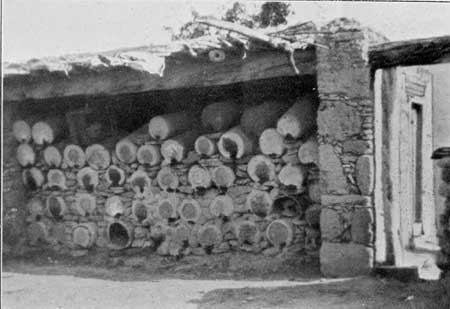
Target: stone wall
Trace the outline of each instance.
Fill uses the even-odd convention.
[[[12,249],[19,248],[24,239],[24,235],[25,225],[24,227],[26,213],[24,207],[20,207],[25,204],[27,194],[22,182],[21,169],[16,160],[16,155],[15,155],[17,144],[11,130],[6,129],[3,133],[3,143],[2,147],[3,157],[3,190],[2,195],[3,223],[3,248],[4,252],[8,252]],[[11,128],[16,109],[15,105],[11,104],[3,104],[3,128]]]
[[[321,31],[328,32],[322,36],[321,43],[329,48],[317,48],[317,78],[319,95],[321,101],[318,114],[319,163],[321,179],[322,206],[321,221],[322,245],[320,252],[321,270],[325,276],[349,276],[366,274],[371,271],[374,261],[374,208],[373,201],[374,179],[374,114],[373,97],[371,89],[371,71],[367,61],[368,45],[384,38],[362,27],[354,21],[345,19],[338,19],[325,26]]]

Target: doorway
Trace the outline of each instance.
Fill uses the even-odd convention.
[[[375,151],[377,163],[375,193],[375,200],[377,229],[376,246],[377,250],[376,259],[378,263],[383,263],[399,266],[410,266],[422,262],[416,259],[416,253],[422,250],[425,244],[436,244],[436,228],[434,194],[434,182],[433,163],[431,156],[433,150],[432,131],[432,74],[419,66],[409,67],[399,67],[377,70],[374,83],[375,103]]]

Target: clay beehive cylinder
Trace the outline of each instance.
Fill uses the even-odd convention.
[[[159,145],[151,144],[145,144],[143,145],[142,145],[138,148],[136,156],[139,163],[143,165],[153,166],[158,165],[161,161],[161,156],[160,147]]]
[[[200,134],[200,130],[193,130],[187,131],[181,134],[167,140],[162,143],[161,148],[161,154],[166,162],[170,162],[174,161],[177,162],[181,162],[185,158],[189,151],[194,149],[195,141]]]
[[[45,164],[50,167],[60,168],[63,159],[60,151],[54,146],[47,146],[44,150],[43,155]]]
[[[199,188],[209,188],[211,185],[211,178],[208,170],[198,165],[194,165],[189,169],[188,176],[188,180],[191,185],[194,189]]]
[[[121,140],[116,144],[115,149],[115,153],[117,158],[122,162],[128,164],[135,162],[137,157],[137,146],[132,142],[126,138]]]
[[[145,201],[141,200],[134,200],[132,204],[132,214],[135,219],[139,222],[141,222],[148,218],[150,214],[150,212],[148,208],[148,206]]]
[[[192,228],[188,224],[184,222],[180,222],[175,228],[174,232],[172,237],[174,242],[178,244],[183,244],[188,242],[191,232]]]
[[[65,214],[67,211],[67,207],[64,199],[60,196],[51,195],[47,197],[46,202],[46,210],[49,215],[56,219],[62,218]]]
[[[254,189],[248,195],[246,201],[246,207],[250,210],[255,214],[261,217],[263,217],[271,213],[273,204],[273,199],[268,192]]]
[[[16,156],[17,160],[22,167],[27,167],[35,164],[36,159],[36,155],[34,150],[31,145],[27,144],[20,144],[17,149],[16,154]]]
[[[298,158],[300,163],[305,164],[313,164],[318,165],[318,160],[319,154],[318,147],[319,147],[316,136],[312,136],[303,144],[299,147],[298,152]]]
[[[234,203],[232,198],[228,195],[217,195],[212,201],[209,207],[210,211],[213,216],[218,217],[224,216],[225,217],[229,217],[233,214],[234,210]]]
[[[302,137],[306,134],[310,133],[312,129],[316,126],[317,119],[317,115],[318,101],[317,96],[312,94],[308,94],[303,96],[296,101],[277,122],[277,129],[282,136],[288,137],[292,139],[297,139]]]
[[[32,127],[32,136],[34,143],[39,145],[50,144],[54,142],[58,137],[61,137],[66,129],[66,126],[64,117],[53,117],[45,120],[36,122]]]
[[[23,120],[18,120],[13,123],[13,135],[16,140],[21,143],[27,143],[31,141],[31,129],[30,124]]]
[[[141,170],[136,170],[131,176],[129,180],[129,182],[134,191],[138,194],[143,194],[148,190],[150,189],[151,185],[151,180],[147,174],[147,173]]]
[[[256,141],[255,137],[244,132],[240,126],[236,126],[225,133],[221,136],[217,144],[220,154],[226,158],[231,159],[238,159],[251,154],[256,150]]]
[[[36,221],[38,222],[31,222],[27,228],[27,237],[30,244],[35,245],[40,241],[45,242],[49,241],[48,240],[49,234],[48,228],[45,224],[45,223],[41,221]]]
[[[97,171],[89,167],[83,167],[77,174],[77,181],[80,187],[81,187],[90,192],[94,191],[94,190],[97,186],[99,182],[99,179]]]
[[[194,145],[195,151],[200,155],[209,157],[217,153],[218,149],[217,148],[217,143],[222,133],[213,133],[215,134],[202,135],[197,138]]]
[[[200,219],[201,213],[201,209],[199,204],[195,199],[189,198],[185,198],[187,199],[183,199],[179,207],[178,208],[178,212],[181,219],[186,222],[195,223]]]
[[[223,101],[221,102],[216,102],[208,105],[204,108],[202,112],[201,119],[203,126],[208,130],[213,132],[217,132],[222,131],[228,129],[233,126],[238,124],[240,119],[241,113],[240,105],[233,101]]]
[[[234,182],[236,178],[235,174],[231,168],[225,165],[221,165],[212,169],[211,174],[211,178],[213,182],[217,187],[222,188],[227,188],[233,185]]]
[[[269,242],[276,247],[288,246],[292,242],[293,238],[293,229],[291,224],[287,220],[281,219],[277,219],[279,220],[272,221],[268,226],[266,230],[266,237]]]
[[[284,142],[284,138],[276,129],[272,128],[268,128],[263,131],[259,138],[259,147],[262,153],[266,155],[272,155],[278,157],[284,154],[286,147]]]
[[[67,189],[66,184],[66,177],[64,173],[59,169],[50,169],[47,174],[47,186],[50,188],[57,188],[61,190],[63,190]]]
[[[278,178],[281,183],[286,186],[290,186],[294,187],[298,189],[302,188],[306,177],[307,171],[304,167],[297,165],[286,164],[281,170],[278,175]]]
[[[105,212],[108,216],[113,217],[118,217],[124,214],[125,211],[124,206],[122,200],[119,196],[115,195],[110,197],[105,201]]]
[[[92,247],[95,243],[97,238],[97,228],[95,224],[96,223],[80,223],[73,228],[72,233],[72,240],[74,244],[80,247],[84,248],[88,248]]]
[[[308,200],[300,196],[294,195],[279,195],[275,198],[272,209],[272,212],[288,217],[294,217],[302,218],[304,211],[310,204]]]
[[[157,217],[163,220],[167,220],[172,219],[177,217],[177,209],[178,203],[177,199],[170,198],[166,198],[159,201],[157,207],[157,212],[156,210]]]
[[[87,147],[85,152],[86,156],[86,160],[90,167],[91,167],[97,170],[101,170],[105,169],[109,166],[111,161],[111,157],[109,152],[103,145],[97,144],[92,145]]]
[[[263,155],[258,155],[251,158],[247,166],[247,170],[248,174],[252,180],[256,182],[263,183],[274,180],[276,175],[275,172],[275,166],[271,160],[267,157]]]
[[[75,201],[73,207],[76,213],[81,216],[85,216],[88,215],[93,214],[96,208],[96,199],[95,195],[90,194],[86,193],[77,193],[75,196]]]
[[[67,165],[67,166],[72,168],[74,167],[79,168],[83,167],[86,163],[86,157],[85,153],[81,147],[77,145],[71,144],[65,147],[63,154],[64,161]]]
[[[43,201],[39,198],[35,197],[31,199],[28,202],[26,207],[28,212],[32,218],[36,218],[40,216],[44,215],[44,211],[45,207]]]
[[[205,248],[217,246],[222,242],[222,238],[223,236],[221,230],[219,226],[215,224],[206,224],[199,229],[198,234],[198,241],[201,246]]]
[[[183,111],[181,112],[173,113],[157,116],[152,118],[149,123],[149,133],[151,137],[157,140],[166,140],[166,139],[177,135],[194,127],[195,125],[195,119],[197,119],[197,115],[195,112],[187,111]]]
[[[120,168],[115,165],[111,165],[107,170],[105,176],[106,179],[108,183],[111,187],[117,187],[122,186],[125,182],[125,172]]]
[[[45,178],[41,170],[40,170],[35,167],[31,167],[33,168],[23,170],[22,175],[22,179],[25,186],[29,189],[33,191],[37,189],[42,187],[45,181]]]
[[[247,244],[252,245],[258,243],[261,237],[260,233],[257,226],[255,222],[248,220],[243,220],[235,224],[236,236],[238,240],[239,244]]]
[[[254,136],[260,136],[264,130],[271,127],[275,127],[278,120],[289,107],[289,105],[283,102],[273,101],[265,101],[264,103],[254,106],[247,108],[243,113],[240,121],[240,125],[243,131]]]
[[[157,182],[160,188],[164,190],[172,189],[172,190],[176,189],[179,185],[179,180],[177,174],[169,167],[164,167],[158,172],[157,177]]]
[[[124,249],[130,246],[133,241],[134,236],[133,231],[133,227],[129,224],[122,221],[115,221],[108,224],[106,232],[110,248],[117,250]]]

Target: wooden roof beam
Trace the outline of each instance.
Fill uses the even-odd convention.
[[[450,62],[450,36],[443,36],[437,37],[404,41],[390,42],[376,45],[369,47],[369,61],[374,69],[403,65],[426,65],[446,62]]]
[[[4,101],[16,101],[28,99],[41,99],[82,95],[113,95],[127,93],[136,93],[157,90],[166,90],[180,88],[213,86],[229,84],[254,80],[296,75],[289,58],[288,54],[273,50],[266,51],[250,52],[245,55],[226,55],[225,62],[212,62],[207,59],[192,58],[180,59],[166,58],[166,66],[162,77],[157,74],[151,74],[128,67],[119,66],[100,71],[92,70],[85,70],[81,73],[77,72],[67,74],[44,72],[4,77]],[[296,50],[294,54],[295,62],[301,75],[316,75],[316,58],[314,46],[303,50]]]

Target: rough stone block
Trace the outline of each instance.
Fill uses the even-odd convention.
[[[373,156],[367,155],[363,155],[357,160],[355,170],[355,174],[358,186],[362,195],[368,195],[372,194],[373,190],[375,174],[374,167]]]
[[[319,162],[321,173],[321,179],[323,183],[326,193],[344,194],[348,193],[348,187],[346,178],[344,174],[343,169],[341,162],[335,153],[333,147],[330,145],[319,145]]]
[[[329,206],[340,205],[338,206],[348,205],[371,206],[371,201],[372,201],[371,197],[367,196],[352,194],[350,195],[322,195],[321,200],[321,204],[324,206]]]
[[[359,61],[355,61],[341,55],[337,55],[333,57],[329,55],[319,55],[318,63],[324,62],[326,64],[318,65],[318,79],[317,77],[318,88],[320,92],[329,93],[345,93],[348,98],[366,98],[370,97],[370,68]],[[361,53],[361,51],[349,49],[351,50],[342,51],[342,54],[350,55],[353,51]],[[357,62],[359,66],[353,67],[351,66]]]
[[[364,275],[368,275],[373,268],[373,259],[374,253],[373,249],[359,244],[349,243],[337,243],[323,242],[320,251],[320,257],[321,271],[324,276],[331,277],[350,277]]]
[[[318,133],[321,135],[327,136],[334,140],[343,141],[350,137],[361,133],[362,120],[356,108],[351,107],[343,102],[336,104],[329,104],[325,109],[318,112]]]
[[[352,241],[355,243],[362,244],[368,246],[372,246],[374,239],[373,226],[374,222],[373,215],[373,210],[370,208],[356,208],[353,214],[352,221],[351,229]]]
[[[367,151],[371,148],[371,144],[369,141],[363,140],[350,140],[343,143],[343,151],[357,155],[361,155],[367,153]]]
[[[335,241],[339,240],[340,236],[344,233],[345,229],[344,223],[340,216],[338,212],[330,208],[325,208],[321,210],[320,220],[320,224],[322,239],[329,241]]]

